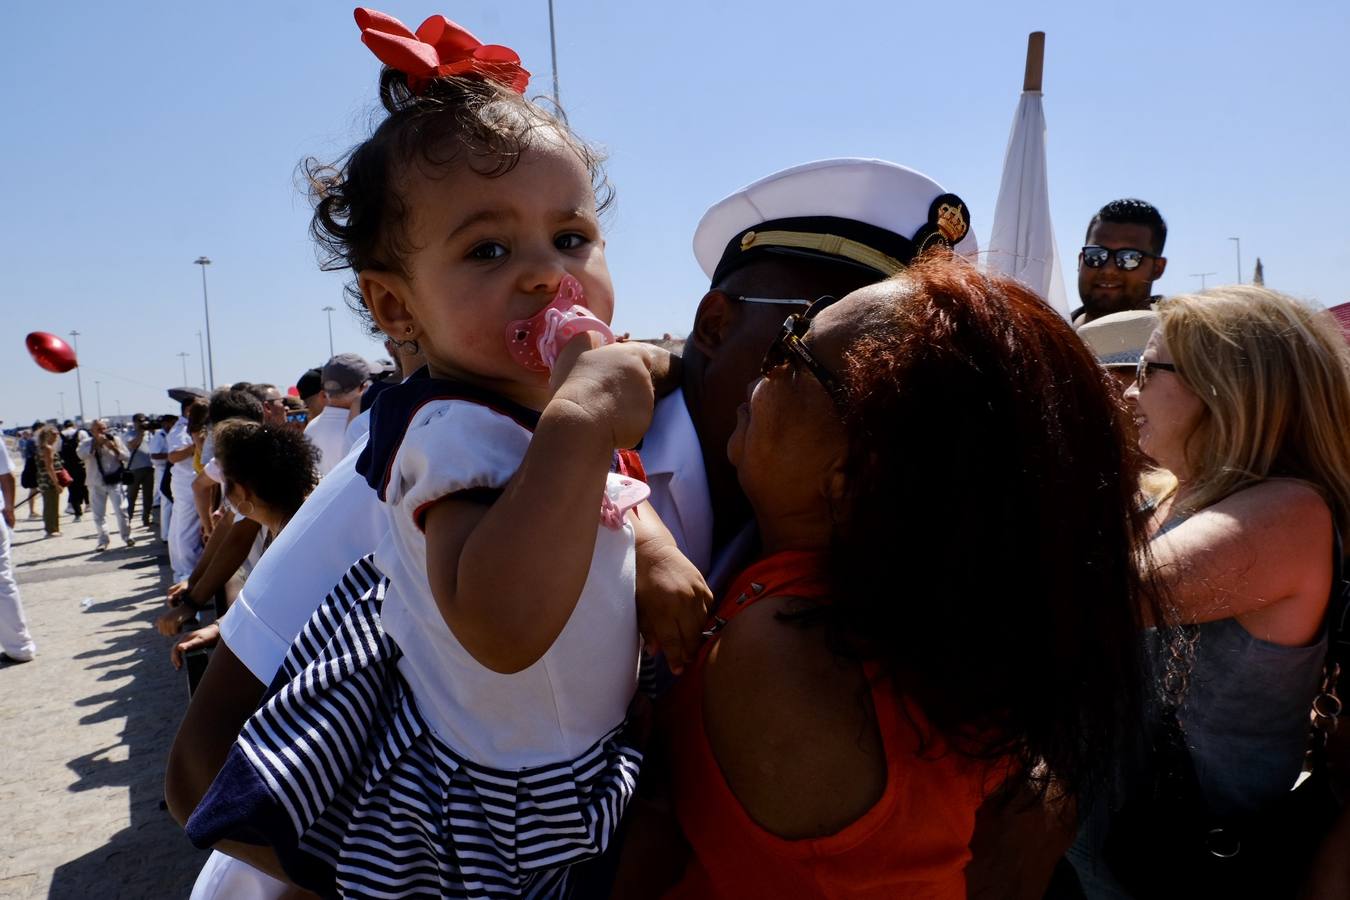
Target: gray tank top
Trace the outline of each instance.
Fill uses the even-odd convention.
[[[1178,714],[1200,786],[1214,814],[1222,816],[1259,810],[1291,789],[1300,773],[1309,738],[1309,710],[1319,686],[1328,646],[1325,624],[1314,644],[1298,647],[1279,645],[1254,637],[1234,617],[1199,625],[1189,684]],[[1179,523],[1171,523],[1159,533],[1164,533]]]

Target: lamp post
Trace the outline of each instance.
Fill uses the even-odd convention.
[[[63,421],[65,417],[64,400],[64,392],[58,392],[59,401],[60,407],[60,416]]]
[[[99,419],[103,418],[101,406],[101,381],[95,380],[96,394],[96,404],[97,414]]]
[[[555,105],[560,105],[560,100],[557,65],[556,38],[554,20],[553,0],[548,0],[550,41],[551,49],[553,93],[553,101]]]
[[[122,413],[120,405],[120,399],[115,401],[117,411],[117,415],[119,419],[122,417]]]
[[[82,380],[79,362],[78,343],[77,339],[80,333],[73,329],[69,334],[72,338],[72,344],[76,357],[77,388],[79,401],[80,419],[82,423],[85,419],[82,396]]]
[[[182,383],[186,386],[187,382],[186,367],[186,358],[189,354],[185,352],[180,352],[176,355],[180,357],[180,363],[182,367]]]
[[[1242,269],[1240,245],[1240,237],[1230,237],[1229,240],[1235,242],[1236,248],[1237,270],[1237,282],[1240,286],[1243,282],[1242,277]]]
[[[1216,272],[1207,272],[1203,273],[1192,273],[1189,277],[1198,277],[1201,282],[1201,291],[1205,290],[1207,277],[1216,275]]]
[[[199,329],[196,333],[199,340],[199,360],[201,361],[202,373],[202,384],[203,390],[209,390],[207,382],[206,371],[206,360],[202,337],[202,333]]]
[[[322,309],[327,315],[328,336],[330,348],[330,359],[334,356],[334,348],[331,324],[331,315],[335,308],[330,305],[322,308]]]
[[[207,291],[206,266],[211,265],[211,260],[204,256],[200,256],[193,262],[201,267],[203,291],[203,298],[206,328],[206,359],[209,372],[209,384],[215,385],[209,313],[209,307]]]

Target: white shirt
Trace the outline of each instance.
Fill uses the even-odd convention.
[[[13,470],[13,464],[8,452],[7,446],[2,438],[0,438],[0,475],[12,474]]]
[[[319,452],[318,470],[321,477],[326,476],[346,455],[346,434],[348,410],[342,407],[326,406],[317,417],[309,421],[305,430],[305,435]]]
[[[594,499],[596,537],[586,580],[564,627],[541,657],[525,669],[509,674],[494,672],[475,659],[451,631],[432,594],[427,571],[427,542],[417,517],[429,505],[464,490],[501,490],[516,472],[529,446],[531,433],[507,415],[466,399],[437,399],[420,405],[403,435],[390,467],[385,493],[386,536],[375,552],[376,566],[390,581],[381,614],[384,629],[404,653],[397,663],[428,726],[453,749],[482,765],[507,771],[577,758],[622,722],[637,684],[639,641],[634,598],[635,576],[634,531],[630,520],[616,530],[600,523],[601,496]],[[623,478],[611,473],[606,488],[616,500]]]
[[[184,417],[180,416],[170,430],[166,438],[165,453],[171,453],[193,447],[194,443],[191,435],[188,430],[188,420]],[[196,474],[193,462],[193,454],[190,453],[183,459],[171,464],[172,480],[190,482]],[[178,493],[179,489],[175,488],[174,493]]]
[[[357,440],[368,436],[370,427],[370,408],[358,414],[347,426],[345,433],[345,446],[349,449],[354,446]]]
[[[682,391],[678,390],[656,402],[652,423],[640,447],[640,455],[651,491],[650,502],[662,521],[671,532],[679,548],[706,577],[712,566],[713,510],[700,443]]]
[[[167,454],[167,441],[166,432],[162,429],[158,429],[145,437],[142,447],[146,453],[152,457],[157,454]],[[167,463],[164,459],[151,459],[158,472]]]
[[[325,477],[262,555],[241,592],[221,622],[221,635],[230,649],[261,683],[270,684],[296,637],[327,594],[358,559],[374,551],[387,525],[378,496],[355,470],[356,460],[366,443],[363,439]]]

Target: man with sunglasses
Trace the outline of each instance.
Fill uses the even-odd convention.
[[[1079,294],[1083,305],[1071,313],[1074,325],[1078,326],[1109,314],[1131,310],[1147,310],[1157,299],[1153,292],[1153,283],[1164,274],[1167,261],[1163,254],[1167,231],[1166,223],[1156,208],[1142,200],[1121,198],[1103,206],[1090,222],[1084,246],[1078,256]]]

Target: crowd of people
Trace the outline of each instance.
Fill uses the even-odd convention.
[[[170,391],[179,415],[135,418],[132,429],[39,426],[24,447],[22,485],[41,500],[46,533],[59,536],[61,491],[77,520],[88,504],[104,552],[108,503],[127,546],[135,519],[167,543],[173,583],[158,623],[174,666],[205,659],[166,766],[167,806],[197,846],[213,849],[193,897],[642,897],[1350,897],[1350,814],[1341,805],[1349,753],[1336,741],[1338,668],[1349,645],[1342,539],[1350,523],[1350,345],[1331,315],[1259,285],[1159,297],[1167,229],[1159,210],[1135,198],[1108,202],[1090,219],[1078,261],[1079,306],[1066,321],[1023,285],[979,268],[966,203],[926,174],[878,159],[823,160],[772,173],[710,206],[692,240],[708,284],[682,345],[617,338],[600,215],[610,199],[600,157],[558,114],[523,97],[526,75],[505,47],[449,64],[476,41],[439,17],[413,33],[383,14],[358,10],[363,40],[381,60],[382,119],[370,137],[332,166],[310,162],[315,234],[328,268],[351,270],[350,305],[385,342],[387,365],[344,352],[301,375],[294,398],[265,383]],[[23,644],[5,611],[4,652],[23,659]],[[17,509],[13,477],[0,470],[8,523]]]

